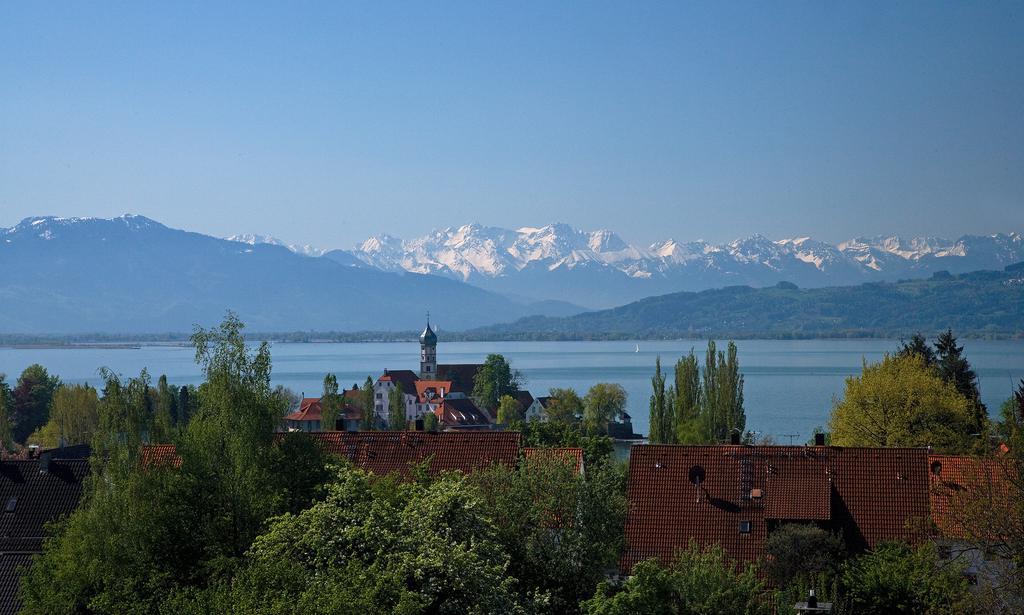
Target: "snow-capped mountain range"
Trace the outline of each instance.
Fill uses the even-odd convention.
[[[632,245],[610,230],[584,231],[565,224],[509,229],[471,224],[432,232],[426,236],[405,240],[385,234],[370,237],[352,250],[320,251],[306,246],[292,251],[325,257],[355,267],[361,263],[384,271],[432,274],[458,279],[490,290],[537,299],[558,299],[593,307],[608,307],[652,295],[683,290],[696,290],[740,284],[763,286],[786,281],[809,287],[840,285],[914,277],[925,277],[943,269],[955,273],[984,269],[996,269],[1024,260],[1024,238],[1017,232],[981,236],[969,234],[953,240],[933,237],[902,238],[895,236],[860,237],[834,245],[807,237],[772,240],[758,234],[721,245],[699,240],[684,242],[669,239],[644,247]],[[268,237],[266,243],[284,244]]]

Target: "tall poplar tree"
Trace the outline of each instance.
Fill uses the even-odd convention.
[[[320,401],[321,409],[321,431],[335,431],[337,419],[342,410],[344,402],[339,392],[337,379],[335,375],[329,373],[324,377],[322,396]]]
[[[673,429],[674,441],[683,444],[699,444],[708,442],[708,434],[701,420],[702,393],[699,367],[697,358],[691,349],[688,355],[679,359],[675,365],[674,378],[672,393],[674,422]]]
[[[743,390],[744,378],[740,371],[735,343],[730,341],[725,352],[718,351],[713,340],[709,340],[705,361],[703,380],[703,399],[702,412],[707,429],[707,433],[712,442],[728,442],[732,433],[744,434],[746,422]]]
[[[376,420],[374,393],[374,383],[371,377],[367,376],[359,395],[360,406],[362,410],[362,416],[360,429],[364,431],[371,431],[376,425]]]
[[[402,431],[406,429],[407,422],[404,392],[401,383],[397,383],[395,387],[389,393],[389,429],[395,431]]]
[[[655,374],[652,378],[652,394],[650,398],[650,425],[649,442],[654,443],[673,443],[671,409],[665,384],[666,380],[661,368],[660,355],[656,360],[656,369]]]

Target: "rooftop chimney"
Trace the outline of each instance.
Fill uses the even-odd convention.
[[[420,432],[424,431],[424,421],[421,417],[421,419],[416,419],[415,422],[415,431],[419,431]]]
[[[730,444],[735,445],[741,444],[740,443],[740,435],[739,433],[735,431],[731,433],[730,438]]]
[[[815,433],[814,440],[816,446],[825,446],[825,433]]]
[[[815,589],[810,589],[808,594],[807,607],[810,608],[818,608],[818,602],[815,593]]]

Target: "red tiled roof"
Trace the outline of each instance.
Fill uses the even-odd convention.
[[[327,451],[348,459],[361,468],[375,474],[384,475],[395,472],[407,477],[410,466],[431,459],[427,470],[432,474],[454,470],[467,472],[497,463],[511,466],[516,464],[519,456],[521,436],[516,432],[323,432],[310,435],[324,444]]]
[[[521,435],[517,432],[311,432],[309,436],[322,444],[327,452],[348,459],[359,467],[375,474],[385,475],[395,472],[407,477],[410,465],[420,463],[430,457],[429,470],[431,474],[452,470],[467,472],[496,463],[515,465],[519,456]],[[173,444],[143,446],[143,464],[170,463],[179,468],[181,461]],[[278,439],[285,434],[277,434]]]
[[[925,519],[929,513],[926,449],[886,449],[779,446],[699,446],[643,445],[631,448],[628,495],[631,506],[626,524],[626,550],[621,564],[627,570],[643,558],[656,557],[667,562],[692,540],[702,545],[719,543],[734,558],[750,561],[761,557],[770,522],[815,520],[844,533],[847,545],[855,549],[870,547],[885,539],[916,539],[908,525],[914,519]],[[741,522],[749,522],[748,532],[741,532]]]
[[[297,411],[289,414],[283,418],[287,421],[322,421],[322,409],[321,398],[303,398]],[[349,403],[346,403],[342,412],[342,418],[353,420],[359,420],[362,416],[362,409]],[[358,399],[358,391],[345,391],[343,395],[343,400]]]
[[[1005,465],[998,460],[966,456],[944,455],[929,455],[929,489],[932,517],[940,533],[948,537],[962,537],[967,534],[962,527],[962,518],[957,513],[957,500],[961,497],[967,497],[977,502],[980,498],[992,511],[1009,510],[1009,490],[1013,488],[1008,473],[1013,471],[1010,466]]]
[[[468,394],[472,392],[474,385],[476,375],[482,367],[482,364],[438,364],[436,373],[438,380],[447,380],[452,382],[453,390]]]
[[[162,467],[169,466],[180,468],[182,463],[181,457],[177,453],[175,444],[150,444],[148,445],[143,445],[141,453],[141,463],[143,467]]]
[[[378,378],[378,382],[392,382],[397,384],[401,384],[404,393],[412,395],[415,394],[416,388],[415,383],[419,379],[417,374],[410,370],[389,370]]]
[[[285,420],[296,421],[320,421],[322,418],[322,407],[320,402],[320,398],[303,398],[297,411],[289,414],[285,416]]]
[[[452,382],[444,380],[418,380],[415,384],[415,391],[418,403],[428,403],[440,401],[442,389],[446,395],[452,391]]]
[[[567,463],[570,462],[574,463],[576,474],[583,472],[583,449],[574,447],[527,447],[522,450],[527,461],[534,459],[560,459]]]

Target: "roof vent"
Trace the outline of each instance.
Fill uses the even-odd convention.
[[[763,497],[763,493],[762,489],[758,488],[753,488],[750,492],[751,499],[760,499]]]
[[[942,468],[942,464],[939,460],[934,460],[930,465],[930,470],[933,475],[937,476],[941,475]]]
[[[705,471],[703,467],[699,465],[695,465],[690,468],[688,473],[688,477],[690,482],[696,485],[699,485],[705,481],[706,476]]]

